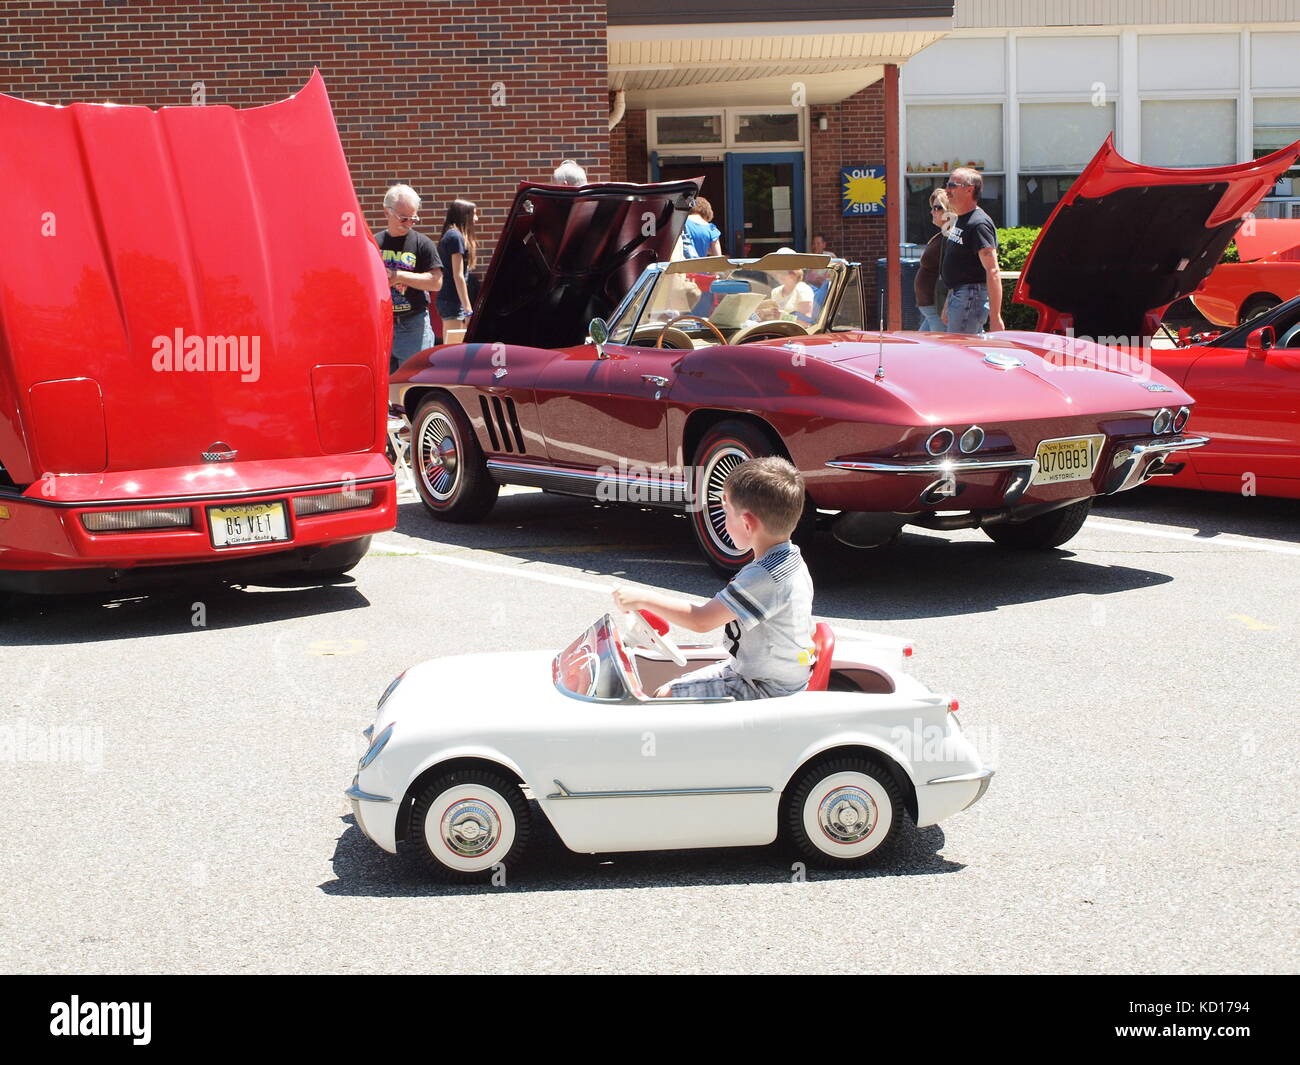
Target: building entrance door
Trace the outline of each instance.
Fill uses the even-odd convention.
[[[804,201],[804,160],[802,151],[763,153],[726,153],[727,194],[727,228],[723,230],[722,249],[732,257],[755,258],[785,246],[801,252],[805,246]]]

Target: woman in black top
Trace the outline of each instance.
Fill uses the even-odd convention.
[[[457,198],[448,207],[439,244],[439,256],[452,283],[444,284],[437,297],[437,309],[442,321],[444,338],[449,329],[463,329],[472,311],[472,304],[468,293],[467,278],[475,265],[477,244],[474,234],[477,212],[475,203]]]

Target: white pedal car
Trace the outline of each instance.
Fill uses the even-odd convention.
[[[481,879],[501,865],[514,867],[528,841],[533,797],[567,848],[586,853],[766,845],[784,833],[804,860],[827,867],[860,865],[892,838],[907,813],[918,827],[931,825],[970,806],[983,795],[993,774],[959,730],[955,701],[936,695],[902,669],[909,646],[889,637],[836,644],[829,625],[817,625],[818,662],[808,689],[792,696],[755,700],[647,698],[664,682],[726,656],[718,647],[674,647],[660,619],[626,615],[634,648],[630,654],[608,613],[562,651],[479,654],[432,660],[408,669],[386,689],[367,735],[371,742],[348,794],[362,832],[389,853],[405,842],[422,850],[434,869],[449,879]]]

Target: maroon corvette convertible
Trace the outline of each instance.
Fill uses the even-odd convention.
[[[719,487],[732,467],[752,455],[785,454],[804,472],[809,496],[807,520],[827,519],[839,540],[863,548],[885,543],[908,524],[935,529],[982,528],[996,543],[1021,549],[1060,546],[1080,529],[1094,496],[1121,491],[1181,468],[1176,454],[1206,441],[1184,433],[1193,400],[1176,384],[1147,366],[1125,367],[1108,349],[1074,343],[1063,360],[1041,334],[1011,333],[988,337],[866,332],[859,267],[827,256],[774,252],[758,260],[667,260],[698,187],[693,181],[653,185],[521,186],[492,260],[467,343],[430,349],[408,360],[392,378],[392,393],[410,415],[417,487],[430,513],[446,521],[473,522],[489,513],[502,483],[536,486],[555,492],[686,510],[704,556],[722,573],[746,562],[725,533]],[[826,278],[814,291],[801,278],[812,269]]]

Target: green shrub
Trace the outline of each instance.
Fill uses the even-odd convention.
[[[1015,227],[997,229],[999,267],[1006,271],[1021,271],[1042,227]],[[1012,297],[1016,284],[1015,280],[1004,280],[1002,312],[1004,323],[1007,329],[1033,330],[1037,323],[1037,311],[1029,306],[1012,302]]]
[[[1236,263],[1240,261],[1238,249],[1234,240],[1230,242],[1225,249],[1220,261],[1222,263]]]

